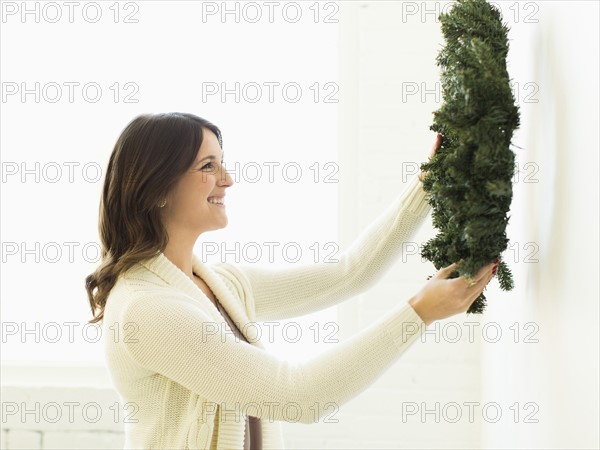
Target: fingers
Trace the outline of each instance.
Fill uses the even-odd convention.
[[[441,146],[442,140],[442,136],[439,132],[436,136],[436,138],[433,146],[429,156],[429,160],[431,161],[431,160],[434,156]]]
[[[480,296],[484,289],[491,280],[495,274],[493,271],[494,264],[493,263],[491,271],[486,268],[489,266],[485,266],[478,274],[483,271],[484,273],[478,281],[469,286],[465,288],[467,293],[467,300],[465,304],[464,311],[467,311],[475,300]]]
[[[489,274],[481,278],[478,282],[468,289],[471,294],[468,303],[468,308],[481,294],[489,282],[490,282],[494,275],[490,272]]]
[[[462,283],[466,284],[467,288],[478,289],[479,283],[487,284],[493,277],[495,273],[494,269],[498,263],[493,262],[482,267],[475,276],[471,277],[464,275],[455,279]],[[460,262],[454,263],[439,270],[433,277],[437,279],[447,279],[459,266],[463,260],[458,261]]]
[[[493,262],[481,268],[473,278],[465,276],[459,278],[463,278],[469,288],[478,289],[481,283],[486,284],[490,281],[494,274],[493,272],[495,267],[496,263]]]
[[[493,270],[494,265],[493,264],[491,269],[486,271],[477,282],[474,287],[477,292],[479,292],[490,282],[494,275]]]
[[[496,263],[493,262],[481,268],[478,272],[476,276],[477,281],[478,281],[487,277],[493,270],[496,264]]]
[[[461,260],[458,262],[442,268],[436,273],[434,277],[437,278],[441,279],[445,279],[450,276],[452,272],[456,270],[463,260]]]

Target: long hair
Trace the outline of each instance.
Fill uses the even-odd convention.
[[[85,278],[85,285],[93,318],[89,323],[95,323],[102,320],[107,299],[119,276],[137,263],[157,255],[166,248],[168,237],[161,215],[160,205],[183,174],[192,166],[203,140],[203,129],[213,131],[222,147],[222,138],[219,128],[203,118],[187,113],[161,113],[157,114],[143,114],[133,119],[124,129],[118,139],[111,154],[105,176],[99,209],[99,233],[101,244],[101,261],[96,270]]]

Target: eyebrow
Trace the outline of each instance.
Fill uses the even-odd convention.
[[[200,164],[202,162],[206,160],[214,160],[218,159],[213,155],[211,155],[204,158],[203,158],[196,162],[196,164]],[[224,157],[224,150],[222,153],[222,160]]]

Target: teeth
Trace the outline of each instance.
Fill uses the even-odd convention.
[[[224,199],[220,198],[219,199],[213,198],[209,199],[208,200],[209,203],[218,204],[224,204]]]

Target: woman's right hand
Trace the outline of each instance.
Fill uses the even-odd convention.
[[[430,279],[418,293],[411,298],[408,302],[425,323],[426,326],[437,320],[443,319],[467,311],[473,302],[477,299],[494,275],[498,262],[494,261],[488,265],[484,266],[471,280],[463,276],[452,279],[447,279],[451,274],[458,267],[459,263],[455,263],[441,269]]]

